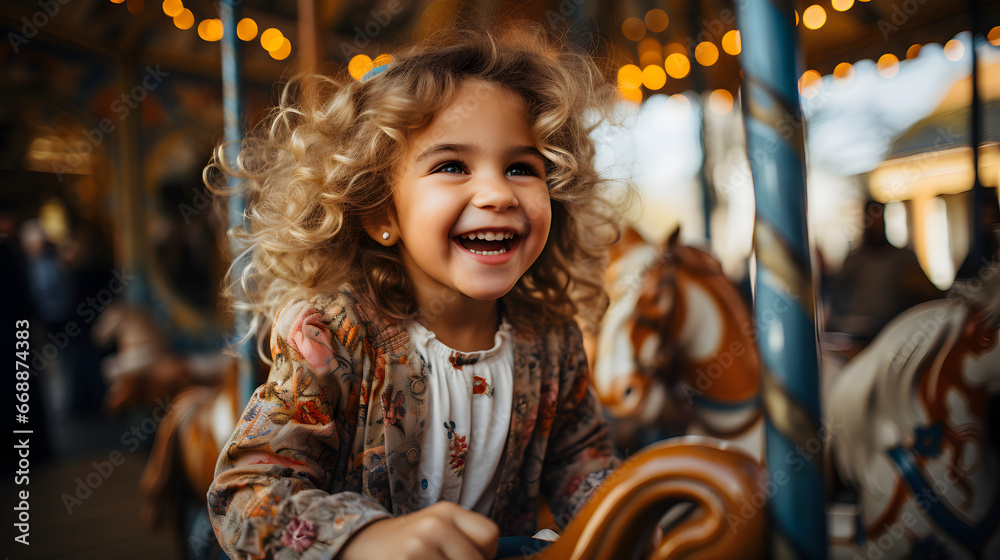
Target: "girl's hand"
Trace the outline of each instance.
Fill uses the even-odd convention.
[[[407,515],[379,520],[358,531],[345,545],[337,558],[341,560],[369,560],[385,557],[389,553],[394,560],[492,560],[497,552],[499,529],[495,523],[483,515],[469,511],[452,502],[441,502]]]

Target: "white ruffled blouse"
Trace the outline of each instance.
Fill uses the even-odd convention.
[[[419,486],[421,490],[420,508],[445,500],[488,516],[496,494],[498,469],[510,424],[513,387],[513,345],[510,325],[505,320],[495,335],[493,349],[475,352],[458,352],[441,343],[433,333],[415,321],[410,321],[407,330],[416,350],[424,359],[427,365],[428,424],[418,466]]]

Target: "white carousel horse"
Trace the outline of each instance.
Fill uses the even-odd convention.
[[[833,462],[842,479],[859,490],[858,517],[854,536],[834,543],[841,554],[888,560],[899,558],[1000,558],[1000,481],[997,466],[998,453],[987,426],[990,400],[1000,389],[1000,349],[996,346],[1000,324],[1000,266],[994,265],[969,284],[956,286],[948,298],[917,305],[891,322],[863,352],[846,364],[825,401],[827,424],[832,427],[831,450]]]
[[[760,460],[762,456],[763,430],[758,397],[759,359],[752,320],[742,299],[723,273],[717,261],[704,251],[678,244],[678,229],[659,248],[649,244],[635,231],[627,228],[621,241],[613,247],[607,276],[612,302],[601,324],[596,342],[589,340],[594,386],[612,420],[613,434],[620,449],[632,450],[667,437],[685,434],[710,436],[731,442]]]

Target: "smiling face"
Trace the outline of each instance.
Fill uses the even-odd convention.
[[[391,238],[384,243],[397,243],[419,304],[424,305],[449,293],[476,300],[495,300],[508,293],[543,251],[551,225],[551,207],[545,176],[545,161],[535,146],[522,100],[511,92],[478,81],[460,85],[450,104],[435,117],[429,126],[411,139],[394,186],[395,219],[391,225]]]

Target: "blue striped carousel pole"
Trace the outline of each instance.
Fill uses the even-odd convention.
[[[766,457],[770,477],[768,506],[771,525],[770,558],[826,559],[827,546],[820,405],[819,390],[819,358],[815,317],[815,293],[812,279],[807,226],[803,126],[797,87],[798,65],[792,0],[744,0],[736,2],[742,44],[743,104],[747,145],[756,201],[754,240],[757,261],[755,313],[762,366],[761,391],[765,411]]]
[[[242,98],[242,50],[236,31],[241,0],[222,0],[220,4],[220,16],[224,32],[221,42],[223,89],[225,154],[227,161],[234,162],[239,154],[243,137],[242,123],[244,112]],[[236,347],[239,361],[239,387],[241,402],[247,402],[256,386],[256,349],[254,337],[248,337]],[[245,198],[239,193],[228,198],[229,228],[248,227],[244,216],[245,206]],[[235,314],[235,331],[238,337],[244,335],[249,328],[250,322],[249,312],[237,310]],[[241,185],[238,178],[230,177],[227,187],[235,190]],[[234,251],[233,258],[238,255]]]

